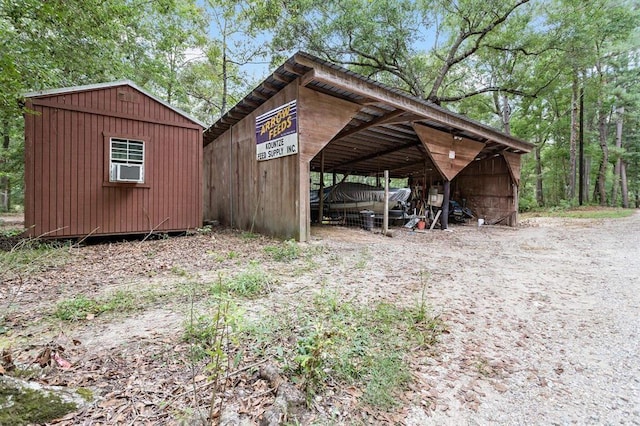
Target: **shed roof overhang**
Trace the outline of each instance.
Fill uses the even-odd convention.
[[[324,147],[324,171],[363,175],[374,175],[389,169],[391,177],[427,176],[438,178],[447,176],[425,139],[425,135],[437,135],[443,150],[449,137],[452,145],[459,141],[466,143],[478,142],[482,144],[472,159],[481,159],[499,155],[504,152],[519,154],[530,152],[534,145],[431,103],[380,83],[304,52],[297,52],[204,133],[204,142],[206,146],[294,80],[300,79],[300,84],[310,89],[358,104],[362,107],[346,126]],[[311,170],[320,171],[320,159],[317,155],[311,162]],[[423,127],[429,128],[430,132],[420,132]]]

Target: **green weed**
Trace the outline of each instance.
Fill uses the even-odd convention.
[[[368,263],[371,258],[371,256],[367,247],[364,247],[360,253],[359,258],[354,267],[359,270],[364,270],[366,267]]]
[[[297,259],[301,253],[300,249],[296,241],[292,240],[288,240],[276,246],[266,246],[264,250],[270,257],[272,259],[276,261],[288,261]]]
[[[79,295],[72,299],[59,302],[56,307],[54,314],[55,317],[64,321],[77,321],[85,318],[90,314],[96,315],[99,311],[99,305],[95,300],[90,299],[83,295]]]
[[[140,308],[139,298],[131,291],[120,290],[100,298],[89,298],[84,295],[78,295],[71,299],[61,301],[56,306],[53,315],[60,320],[73,322],[85,319],[90,315],[96,316],[104,313],[113,312],[130,312]]]
[[[173,266],[170,271],[174,274],[181,277],[185,277],[189,275],[187,271],[182,268],[178,266]]]
[[[251,266],[249,269],[236,275],[232,278],[225,280],[223,288],[227,291],[242,297],[252,298],[270,291],[273,283],[272,277],[259,267]],[[216,288],[213,288],[215,293]]]
[[[369,379],[367,382],[363,397],[364,401],[379,408],[388,410],[398,405],[398,401],[395,394],[401,389],[405,387],[411,381],[411,377],[408,365],[403,361],[401,356],[397,353],[391,353],[387,355],[378,355],[372,364],[368,375]]]
[[[260,351],[261,356],[279,359],[291,376],[304,387],[309,401],[316,393],[321,392],[327,382],[346,386],[355,385],[364,388],[363,402],[385,409],[395,406],[397,395],[411,379],[408,365],[402,354],[415,348],[435,343],[437,335],[442,329],[431,324],[443,324],[440,320],[430,317],[428,309],[403,308],[391,303],[380,303],[372,307],[364,306],[345,299],[338,294],[322,290],[313,300],[313,304],[260,320],[260,324],[244,330],[240,333],[253,342],[250,346]]]

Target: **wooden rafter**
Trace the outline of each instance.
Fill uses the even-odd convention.
[[[379,125],[389,119],[394,118],[404,113],[404,111],[399,110],[395,110],[370,122],[366,122],[356,127],[345,130],[339,133],[333,140],[338,140],[353,134],[375,126]]]
[[[370,154],[366,156],[360,157],[356,159],[333,166],[330,170],[331,171],[335,169],[344,167],[349,166],[370,160],[375,158],[383,156],[406,149],[420,145],[421,144],[420,140],[405,144],[381,151]]]

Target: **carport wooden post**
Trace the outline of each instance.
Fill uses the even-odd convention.
[[[321,226],[323,222],[323,211],[324,203],[323,199],[324,191],[324,163],[325,159],[324,154],[324,148],[321,152],[320,180],[319,191],[319,205],[318,222]]]
[[[450,180],[445,180],[443,184],[443,193],[442,212],[440,217],[441,229],[448,229],[449,202],[450,196]]]
[[[389,213],[388,211],[389,207],[389,171],[385,169],[384,174],[385,185],[384,202],[383,225],[383,232],[382,230],[383,235],[386,235],[388,231]]]

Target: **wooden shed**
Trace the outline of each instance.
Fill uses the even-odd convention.
[[[193,229],[202,225],[202,137],[204,125],[128,81],[117,82],[48,90],[26,94],[25,135],[25,227],[29,236],[61,237],[76,237],[90,235],[138,234],[153,230],[166,232]]]
[[[513,226],[517,220],[518,193],[521,155],[531,151],[534,145],[415,97],[303,52],[299,52],[289,59],[218,121],[204,132],[204,219],[283,238],[294,238],[303,242],[310,237],[310,171],[371,176],[388,170],[391,177],[421,179],[425,182],[440,182],[447,201],[451,193],[464,198],[477,214],[489,223],[500,220]]]

